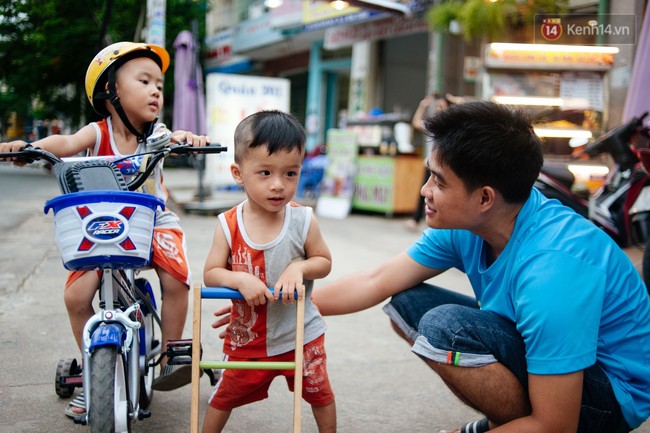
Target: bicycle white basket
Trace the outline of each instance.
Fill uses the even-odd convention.
[[[65,268],[69,270],[88,270],[108,268],[142,268],[148,266],[151,261],[153,232],[157,208],[165,209],[162,200],[152,195],[123,191],[84,191],[58,196],[46,202],[44,212],[48,213],[50,209],[54,210],[55,237]]]

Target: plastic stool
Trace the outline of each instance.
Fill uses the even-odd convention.
[[[202,299],[244,299],[239,291],[223,287],[204,287],[200,284],[194,285],[193,308],[192,367],[192,383],[190,429],[190,433],[199,433],[200,381],[200,369],[237,369],[294,370],[293,433],[301,433],[301,413],[302,391],[303,363],[304,328],[304,286],[302,296],[297,296],[296,313],[295,358],[295,362],[225,361],[201,361],[201,309]]]

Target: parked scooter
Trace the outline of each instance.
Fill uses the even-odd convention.
[[[646,243],[642,260],[642,273],[643,279],[650,295],[650,236],[649,236]],[[643,166],[646,172],[650,174],[650,148],[643,148],[638,150],[640,159]]]
[[[593,142],[587,145],[583,152],[591,157],[606,153],[610,154],[614,162],[614,166],[610,171],[603,185],[591,196],[582,196],[572,191],[575,181],[575,177],[566,166],[558,166],[544,165],[535,185],[546,197],[555,198],[585,217],[601,228],[616,241],[619,246],[624,247],[635,245],[644,247],[649,238],[650,228],[650,179],[640,160],[636,149],[632,142],[639,133],[647,134],[647,130],[643,126],[643,121],[647,113],[613,129]]]

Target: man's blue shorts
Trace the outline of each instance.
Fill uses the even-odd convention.
[[[461,294],[424,283],[395,295],[383,310],[408,338],[414,341],[412,351],[421,357],[438,362],[456,365],[460,367],[478,367],[497,362],[501,363],[516,376],[527,391],[528,375],[526,365],[525,347],[522,337],[517,331],[514,323],[492,312],[480,310],[475,299]],[[608,378],[603,370],[596,364],[584,370],[583,395],[578,433],[614,433],[631,431],[624,419]]]

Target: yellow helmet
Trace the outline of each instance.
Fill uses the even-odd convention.
[[[106,47],[99,52],[92,60],[87,70],[85,78],[85,87],[87,96],[91,105],[97,113],[104,116],[108,116],[109,114],[104,105],[99,99],[106,100],[106,95],[104,91],[107,80],[108,70],[113,65],[117,68],[127,61],[139,57],[148,57],[154,60],[160,67],[163,74],[166,72],[170,62],[170,57],[167,51],[162,47],[153,44],[126,42],[117,42]],[[123,59],[120,62],[116,63],[119,59]]]

